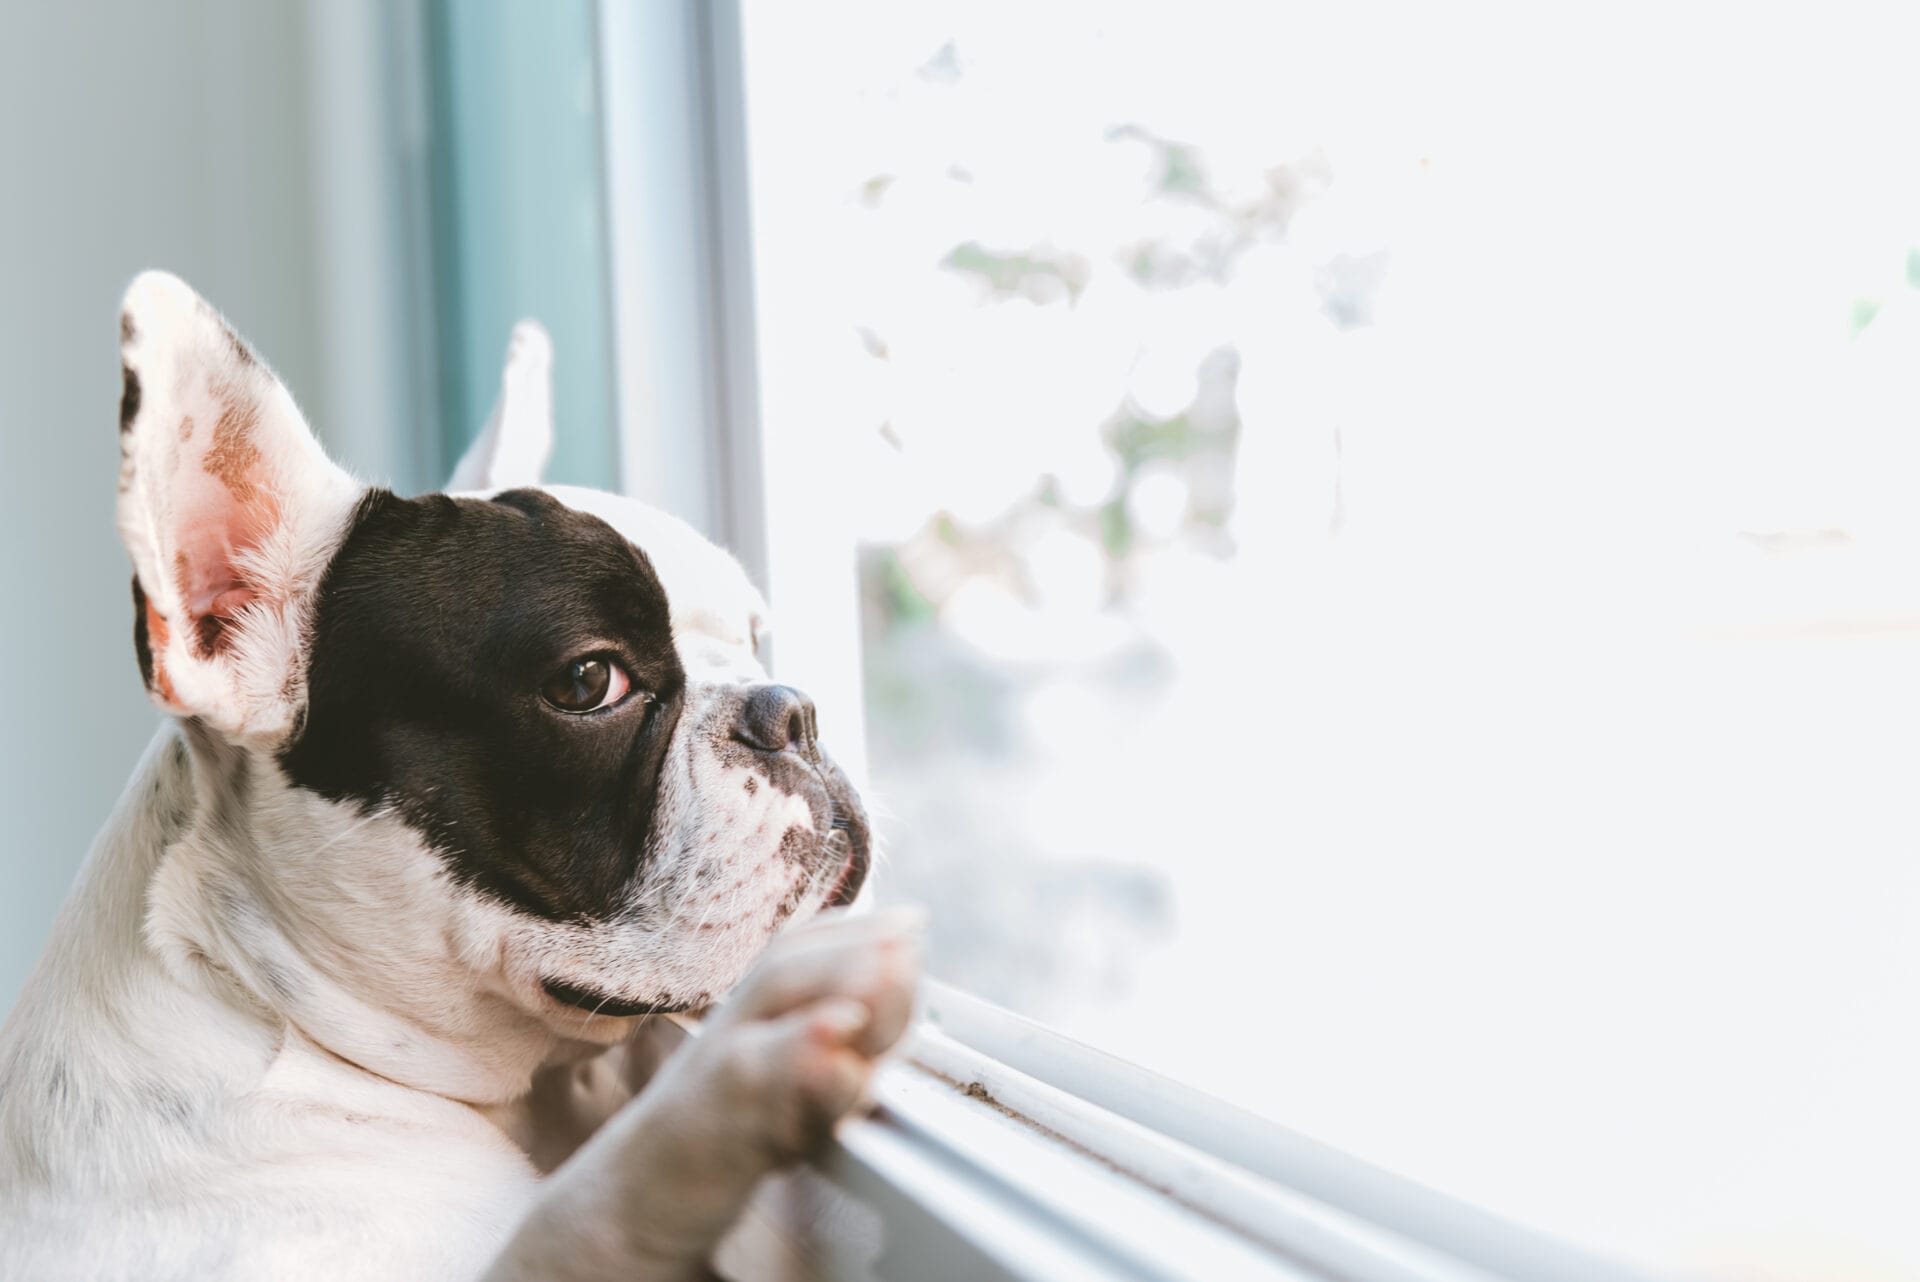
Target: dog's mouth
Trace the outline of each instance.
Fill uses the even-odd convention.
[[[866,837],[866,820],[841,808],[841,802],[835,798],[831,823],[822,843],[832,861],[828,866],[835,870],[822,908],[843,908],[854,901],[866,879],[866,870],[872,859]]]
[[[549,996],[566,1005],[597,1015],[612,1017],[626,1017],[683,1012],[692,1009],[691,1003],[682,1002],[661,1003],[634,1001],[574,985],[557,979],[542,979],[542,988]]]
[[[863,885],[869,870],[871,855],[871,837],[865,816],[851,790],[843,785],[840,789],[830,789],[830,814],[828,831],[822,836],[822,845],[831,862],[827,866],[834,870],[822,908],[843,907],[853,902]]]

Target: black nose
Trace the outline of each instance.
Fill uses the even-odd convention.
[[[786,685],[768,684],[755,688],[743,703],[734,737],[764,751],[777,752],[791,747],[810,752],[815,736],[815,712],[813,703],[799,691]]]

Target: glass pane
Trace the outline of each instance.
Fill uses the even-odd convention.
[[[1901,29],[1823,7],[1816,23],[1704,6],[1012,5],[748,5],[747,78],[766,345],[807,344],[810,402],[768,422],[803,422],[810,464],[856,496],[869,757],[889,852],[882,892],[932,905],[935,972],[1058,1027],[1433,1184],[1637,1260],[1727,1277],[1895,1277],[1920,1264],[1907,1155],[1920,1147],[1920,931],[1920,555],[1920,162],[1910,137],[1920,94]]]

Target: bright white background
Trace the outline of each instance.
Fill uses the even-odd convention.
[[[823,582],[850,582],[862,543],[870,763],[895,855],[882,886],[933,901],[936,968],[1105,1046],[1446,1189],[1646,1263],[1729,1278],[1887,1279],[1920,1273],[1912,1154],[1920,1149],[1920,804],[1920,260],[1920,87],[1905,10],[1824,5],[1793,20],[1735,5],[756,5],[746,6],[747,81],[776,591],[783,559]],[[1103,432],[1117,406],[1158,421],[1207,409],[1207,359],[1237,353],[1230,477],[1192,459],[1124,475]],[[1199,246],[1284,173],[1297,205],[1214,278],[1150,287],[1124,268],[1140,244]],[[1055,264],[1076,283],[999,296],[943,261],[963,243]],[[776,600],[790,655],[848,630],[851,589]],[[1215,206],[1155,193],[1162,157],[1119,125],[1195,148]],[[875,615],[875,550],[897,556],[927,617]],[[923,725],[888,711],[895,682],[959,691]],[[1120,554],[1089,533],[1089,514],[1118,503],[1136,536]],[[1231,494],[1224,530],[1195,524],[1206,486]],[[1342,324],[1327,300],[1344,287],[1362,306]],[[983,705],[1008,715],[985,730],[963,724]]]

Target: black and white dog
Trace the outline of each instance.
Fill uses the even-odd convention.
[[[818,745],[813,708],[796,690],[769,683],[754,653],[764,607],[738,564],[672,517],[598,491],[533,488],[550,441],[550,349],[537,327],[517,330],[495,418],[454,479],[475,496],[403,498],[358,484],[323,455],[283,385],[212,309],[175,277],[153,272],[135,280],[123,305],[118,522],[133,561],[134,647],[149,692],[170,716],[94,848],[41,962],[0,1035],[0,1277],[11,1279],[640,1278],[696,1276],[758,1179],[827,1135],[907,1023],[919,957],[915,919],[886,913],[805,926],[755,964],[781,927],[852,900],[867,871],[870,837],[856,792]],[[629,1105],[642,1076],[634,1036],[648,1014],[704,1007],[734,989],[728,1001]]]

